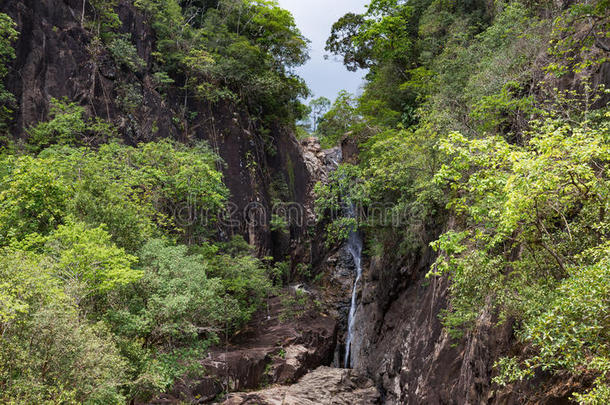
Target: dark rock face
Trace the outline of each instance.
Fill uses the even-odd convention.
[[[277,243],[269,228],[271,213],[270,183],[273,178],[281,178],[288,185],[290,201],[304,205],[309,182],[309,174],[302,159],[300,146],[291,132],[279,126],[271,130],[270,138],[266,139],[252,124],[247,113],[231,105],[207,105],[192,97],[186,97],[186,107],[197,116],[187,121],[181,117],[185,102],[184,95],[177,88],[182,85],[178,77],[175,89],[170,87],[164,97],[157,91],[153,77],[152,66],[155,37],[143,15],[127,0],[120,1],[116,10],[122,22],[121,31],[130,35],[141,59],[147,64],[136,73],[118,65],[102,46],[96,46],[91,33],[82,27],[82,0],[0,0],[0,10],[14,19],[20,34],[15,44],[16,56],[6,80],[6,88],[14,94],[17,101],[11,133],[15,139],[26,139],[28,128],[48,118],[52,98],[69,100],[84,106],[89,115],[109,120],[118,129],[126,143],[133,144],[168,137],[182,141],[207,140],[211,146],[225,161],[225,182],[231,193],[232,223],[224,225],[223,235],[239,234],[258,247],[260,255],[273,254],[280,258],[288,254],[293,240],[299,241],[304,233],[305,225],[297,220],[291,228],[287,243]],[[122,101],[125,91],[133,92],[141,101],[136,108],[125,106]],[[273,144],[276,153],[270,153],[264,144]],[[254,226],[251,220],[262,213],[262,215]],[[85,19],[92,10],[86,8]]]
[[[385,393],[385,404],[482,404],[491,399],[491,377],[493,361],[510,339],[510,331],[494,330],[492,315],[487,311],[481,317],[474,332],[457,346],[443,330],[438,315],[446,305],[447,283],[445,279],[425,279],[429,261],[429,257],[423,257],[417,262],[408,263],[393,271],[391,264],[375,258],[365,274],[365,281],[357,313],[355,350],[356,368],[372,376]]]
[[[16,96],[18,107],[12,132],[17,136],[23,136],[26,129],[47,118],[51,98],[65,98],[85,106],[90,114],[111,120],[120,129],[127,141],[134,143],[145,141],[161,136],[176,136],[177,132],[170,119],[175,115],[154,88],[151,74],[146,70],[136,73],[117,67],[109,54],[95,50],[92,35],[81,26],[81,12],[82,2],[75,0],[2,0],[0,4],[0,9],[14,19],[20,34],[15,46],[17,56],[7,79],[7,89]],[[122,2],[117,10],[124,23],[121,30],[132,35],[140,57],[150,65],[153,47],[152,36],[143,19],[130,4]],[[119,83],[133,83],[142,97],[142,105],[131,111],[124,111],[119,104]]]
[[[364,273],[364,285],[360,293],[353,347],[357,351],[355,369],[371,377],[383,393],[385,404],[525,404],[554,404],[569,403],[571,392],[588,383],[565,376],[538,375],[533,380],[502,388],[492,383],[494,375],[493,364],[501,356],[519,353],[520,348],[516,343],[510,322],[499,326],[496,318],[491,310],[484,308],[473,329],[458,341],[450,338],[444,330],[438,316],[447,305],[448,283],[446,278],[425,278],[432,260],[431,251],[427,249],[419,255],[399,264],[386,259],[373,258]]]

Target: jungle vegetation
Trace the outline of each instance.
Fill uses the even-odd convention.
[[[491,311],[499,323],[510,323],[523,350],[508,354],[496,363],[496,383],[504,385],[522,381],[542,372],[588,378],[592,386],[574,394],[573,399],[584,404],[610,403],[610,174],[610,124],[609,93],[601,78],[610,61],[610,3],[606,0],[567,2],[508,0],[490,2],[475,0],[372,0],[364,14],[347,14],[334,24],[326,51],[342,57],[348,70],[368,69],[363,95],[341,94],[316,126],[319,138],[330,147],[343,140],[359,146],[359,163],[342,165],[329,185],[318,185],[318,214],[352,203],[365,214],[356,218],[341,218],[329,224],[329,238],[341,239],[357,226],[366,232],[370,254],[391,258],[398,263],[431,247],[438,255],[427,277],[449,277],[450,304],[442,315],[443,326],[456,341],[474,327],[482,313]],[[378,221],[366,213],[375,207],[385,207],[393,218],[404,218],[398,224]]]

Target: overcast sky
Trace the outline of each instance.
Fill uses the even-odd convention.
[[[363,12],[369,0],[279,0],[280,5],[287,10],[291,11],[301,32],[310,40],[310,59],[307,64],[297,70],[298,74],[305,79],[315,97],[324,96],[333,100],[340,89],[344,89],[357,94],[364,75],[364,71],[349,72],[340,61],[331,56],[328,60],[324,59],[325,52],[324,48],[326,40],[330,34],[332,24],[349,11],[360,13]]]

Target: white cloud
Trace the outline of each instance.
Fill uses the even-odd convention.
[[[310,49],[310,60],[306,65],[297,69],[297,73],[306,80],[315,97],[323,96],[334,99],[339,90],[345,89],[355,94],[362,82],[365,72],[361,71],[355,73],[347,71],[340,61],[335,61],[332,57],[328,60],[324,59],[325,52],[324,47],[333,23],[348,12],[362,13],[369,0],[279,0],[280,6],[292,12],[299,28],[306,37],[311,40]]]

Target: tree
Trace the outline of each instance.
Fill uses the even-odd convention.
[[[307,42],[298,29],[291,14],[279,7],[277,1],[268,0],[262,1],[241,0],[199,1],[154,0],[137,0],[135,4],[149,14],[158,37],[156,57],[167,71],[184,80],[184,106],[188,107],[188,98],[193,95],[207,102],[240,101],[248,108],[252,115],[267,124],[280,120],[290,121],[294,118],[301,118],[302,108],[298,98],[308,96],[308,91],[304,82],[293,73],[292,69],[307,60]]]
[[[91,324],[82,317],[74,303],[64,294],[61,281],[53,276],[45,257],[33,253],[4,248],[0,257],[0,364],[0,401],[8,403],[122,403],[126,398],[120,393],[122,385],[128,382],[125,376],[126,364],[119,354],[106,328],[100,324]]]
[[[140,314],[142,325],[147,325],[144,334],[148,342],[170,349],[179,345],[196,343],[202,337],[213,343],[217,336],[218,324],[222,320],[221,307],[222,288],[218,281],[209,276],[210,267],[201,255],[188,255],[186,246],[173,246],[161,240],[151,240],[144,246],[140,255],[144,276],[139,286],[140,296],[134,298],[144,301],[145,306]]]
[[[90,27],[95,35],[100,38],[107,44],[115,35],[116,30],[122,25],[118,15],[115,11],[115,7],[119,4],[117,0],[89,0],[89,3],[93,11],[93,20],[89,23]],[[87,0],[83,0],[83,12],[82,16],[84,20]]]
[[[325,50],[335,55],[342,55],[344,64],[348,70],[353,71],[368,68],[371,62],[370,57],[370,47],[365,44],[356,45],[355,40],[365,22],[365,16],[353,13],[348,13],[333,24],[330,37],[327,39]]]
[[[119,248],[111,242],[109,235],[103,226],[92,228],[83,223],[69,222],[65,225],[60,225],[47,239],[44,250],[53,260],[51,267],[53,276],[57,277],[64,283],[75,289],[75,301],[80,304],[83,299],[105,294],[112,290],[124,285],[135,282],[142,276],[141,272],[133,270],[132,265],[137,261],[136,257],[126,254],[124,249]]]
[[[327,98],[322,96],[318,98],[314,99],[309,102],[309,107],[311,110],[312,132],[316,132],[319,124],[324,116],[329,110],[331,105],[331,101]]]
[[[6,14],[0,12],[0,79],[4,79],[8,71],[7,63],[15,58],[15,52],[12,44],[17,38],[19,34],[15,29],[16,23]],[[0,88],[4,91],[4,87]],[[1,95],[5,98],[5,94]],[[6,101],[3,97],[2,101]]]
[[[346,91],[340,91],[332,107],[318,120],[317,131],[324,147],[330,147],[335,146],[341,139],[359,120],[356,110],[356,102],[354,96]]]
[[[27,235],[33,233],[45,235],[49,233],[59,225],[63,223],[66,213],[68,186],[56,176],[53,170],[54,162],[49,159],[39,159],[28,156],[10,157],[0,162],[3,168],[4,175],[0,184],[0,243],[5,244],[12,239],[21,239]]]
[[[510,382],[532,376],[538,368],[551,371],[567,370],[574,374],[590,372],[602,376],[596,389],[607,388],[609,324],[603,320],[610,309],[602,297],[607,295],[608,225],[607,196],[610,192],[610,181],[606,167],[610,160],[610,146],[607,141],[609,112],[604,110],[585,116],[579,124],[555,118],[533,123],[524,146],[512,145],[499,136],[472,140],[454,132],[441,146],[452,160],[437,173],[437,180],[451,183],[452,196],[449,207],[466,222],[461,231],[453,230],[446,233],[433,245],[441,254],[433,267],[433,273],[451,275],[451,305],[443,319],[450,331],[459,332],[472,325],[486,303],[498,308],[501,319],[516,319],[523,325],[517,328],[517,334],[524,344],[532,344],[536,352],[524,354],[521,358],[505,359],[498,362],[503,374],[497,381]]]
[[[27,131],[29,136],[28,141],[32,151],[37,152],[44,148],[55,144],[76,146],[83,145],[92,146],[107,142],[111,139],[116,137],[116,133],[110,123],[104,120],[97,118],[86,118],[85,108],[72,102],[52,98],[49,113],[49,121],[42,122],[31,128]]]
[[[14,97],[11,93],[7,91],[4,85],[4,80],[8,72],[8,63],[15,58],[15,53],[12,44],[18,36],[18,33],[15,28],[16,25],[12,19],[7,15],[3,13],[0,13],[0,131],[5,131],[6,122],[12,112],[11,106],[14,102]]]
[[[221,250],[219,244],[207,244],[191,249],[159,239],[152,239],[140,251],[140,265],[144,275],[124,296],[121,306],[116,306],[108,311],[106,318],[114,331],[126,341],[127,355],[138,372],[131,393],[143,399],[167,390],[175,380],[188,372],[201,372],[200,360],[209,346],[219,341],[221,334],[229,335],[245,323],[267,295],[271,286],[265,267],[238,244],[236,250],[232,250],[235,244],[231,243],[229,249],[234,255]],[[133,348],[134,344],[129,342],[144,342],[144,346]]]

